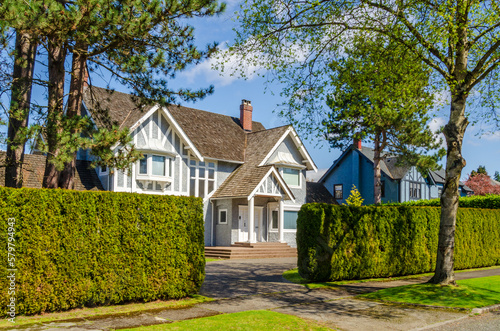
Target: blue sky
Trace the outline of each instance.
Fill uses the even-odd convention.
[[[219,72],[211,69],[211,61],[209,60],[194,68],[190,68],[184,73],[178,75],[177,83],[192,86],[205,86],[211,84],[215,85],[215,94],[195,103],[192,107],[233,116],[239,116],[239,106],[242,99],[252,100],[254,119],[263,123],[266,128],[270,128],[288,123],[272,112],[284,99],[279,96],[280,86],[269,86],[265,91],[265,79],[254,75],[246,80],[227,75],[222,76]],[[478,135],[482,126],[478,125],[468,127],[464,140],[463,149],[463,155],[466,160],[467,164],[462,173],[462,178],[466,179],[467,175],[480,165],[485,165],[491,176],[496,171],[500,171],[500,132],[497,131],[494,135]],[[197,40],[202,45],[214,41],[219,42],[222,47],[233,41],[235,34],[232,29],[237,25],[234,21],[235,13],[238,9],[240,1],[236,0],[227,1],[228,5],[226,12],[219,17],[199,20],[195,23]],[[342,151],[329,148],[327,142],[309,141],[302,137],[308,150],[319,169],[326,169],[339,157]],[[444,110],[434,121],[432,125],[435,129],[447,122],[448,104]]]
[[[186,106],[237,117],[239,116],[239,106],[242,99],[251,100],[253,107],[253,120],[262,122],[266,128],[270,128],[282,125],[289,124],[272,112],[285,100],[279,96],[281,88],[277,85],[265,87],[265,79],[254,75],[245,80],[227,74],[223,75],[216,71],[211,69],[213,60],[208,60],[197,66],[188,68],[183,72],[178,74],[171,86],[180,87],[205,87],[212,84],[215,88],[215,93],[195,103],[185,103]],[[464,180],[469,172],[484,164],[491,175],[496,171],[500,171],[500,132],[497,131],[494,135],[478,136],[479,126],[474,127],[469,126],[463,143],[463,155],[467,161],[467,165],[461,174]],[[234,12],[238,10],[240,0],[230,0],[225,13],[218,17],[199,19],[193,20],[196,30],[195,34],[198,45],[204,45],[216,41],[223,47],[233,41],[235,34],[232,29],[237,25],[233,20],[235,16]],[[326,169],[339,157],[342,151],[330,149],[327,143],[322,141],[310,141],[301,136],[318,169]],[[445,124],[447,120],[446,111],[435,119],[434,127]],[[99,86],[105,86],[109,83],[92,76],[93,84]],[[110,83],[117,91],[128,92],[125,87]],[[35,91],[33,98],[40,100],[44,98],[40,91]],[[266,73],[260,70],[261,75]]]

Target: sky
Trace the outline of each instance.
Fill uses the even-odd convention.
[[[196,88],[214,85],[216,91],[204,99],[193,103],[180,103],[186,106],[236,117],[239,117],[239,108],[242,99],[251,100],[253,108],[253,120],[261,122],[267,129],[283,125],[289,124],[273,112],[285,99],[279,96],[281,89],[280,85],[268,85],[266,90],[265,79],[256,75],[252,75],[247,79],[242,79],[231,75],[227,72],[222,74],[212,69],[213,60],[209,59],[196,66],[188,67],[185,71],[178,73],[176,79],[172,82],[172,86]],[[496,131],[493,135],[479,135],[480,125],[474,126],[470,125],[467,130],[463,145],[463,156],[468,163],[462,172],[462,179],[466,179],[468,174],[480,165],[485,165],[488,172],[493,175],[495,171],[500,171],[500,132]],[[234,21],[235,13],[239,7],[240,0],[228,0],[225,13],[217,17],[205,18],[197,18],[190,22],[195,28],[195,37],[199,46],[214,42],[218,42],[223,48],[232,43],[235,36],[233,29],[238,24]],[[326,141],[313,141],[302,135],[301,137],[308,151],[318,168],[320,173],[329,168],[336,159],[341,155],[342,151],[337,149],[331,149]],[[447,122],[446,111],[442,111],[432,124],[435,129]],[[92,77],[93,85],[105,87],[109,81],[105,81],[96,77]],[[110,82],[111,86],[122,92],[128,92],[126,87]],[[46,98],[40,91],[36,91],[32,97],[37,99]],[[267,73],[260,70],[261,75]],[[450,106],[444,106],[446,110]],[[369,142],[364,144],[370,146]]]

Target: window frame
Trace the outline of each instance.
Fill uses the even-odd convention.
[[[334,184],[333,191],[334,199],[338,200],[342,200],[343,198],[343,184]],[[338,199],[337,196],[336,192],[340,192],[340,196]],[[340,190],[337,190],[337,187],[340,187]]]
[[[218,224],[225,225],[229,224],[228,223],[228,215],[227,211],[229,210],[225,209],[219,209],[218,214]],[[222,222],[221,219],[221,215],[224,211],[226,215],[225,222]]]
[[[103,166],[99,166],[99,175],[108,175],[109,173],[109,167],[107,165]],[[103,172],[102,168],[105,167],[106,170],[104,171]]]
[[[285,228],[285,213],[288,212],[293,212],[297,213],[297,218],[299,210],[300,212],[301,206],[297,205],[284,205],[283,208],[283,221],[282,219],[283,225],[283,232],[292,233],[296,233],[297,229],[289,229]],[[297,224],[295,224],[295,227],[297,227]]]
[[[188,192],[189,196],[200,197],[200,186],[200,182],[203,181],[203,196],[201,196],[204,199],[206,199],[217,190],[217,160],[206,160],[203,162],[194,159],[190,159],[188,164],[189,166],[189,175]],[[194,192],[191,192],[192,180],[194,180]],[[204,176],[200,178],[200,169],[203,169]],[[213,185],[211,192],[209,190],[209,185],[212,181]],[[213,179],[209,175],[211,170],[213,170]],[[194,167],[194,177],[191,173]]]
[[[173,159],[171,155],[169,155],[158,153],[149,153],[145,154],[143,159],[138,160],[136,165],[137,169],[136,174],[136,179],[141,180],[153,180],[165,181],[166,179],[171,180],[172,178]],[[157,175],[153,174],[153,156],[161,157],[164,159],[164,163],[163,167],[164,171],[164,175]],[[141,162],[146,158],[146,173],[141,173]]]
[[[420,200],[422,196],[422,184],[421,182],[413,181],[409,181],[409,198],[413,200]]]
[[[280,174],[283,179],[288,187],[293,188],[302,188],[302,169],[291,167],[280,167],[279,170],[280,170]],[[297,171],[298,173],[298,185],[293,185],[288,183],[285,178],[284,175],[284,171],[285,169]]]

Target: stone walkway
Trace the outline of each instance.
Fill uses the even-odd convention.
[[[199,304],[191,308],[179,309],[168,309],[102,318],[76,320],[25,327],[24,330],[51,330],[55,331],[68,330],[106,330],[166,323],[182,320],[250,310],[266,309],[319,321],[332,328],[344,330],[406,330],[430,328],[439,326],[446,328],[447,323],[456,323],[469,317],[467,313],[460,311],[420,308],[371,302],[354,298],[358,293],[374,291],[384,288],[424,282],[425,279],[383,282],[373,282],[352,284],[339,289],[308,289],[301,285],[290,283],[282,278],[283,271],[294,268],[296,264],[296,257],[285,259],[235,260],[208,263],[206,269],[206,279],[199,294],[217,299],[216,301]],[[457,279],[480,277],[492,275],[500,275],[500,269],[492,269],[478,272],[456,273]]]

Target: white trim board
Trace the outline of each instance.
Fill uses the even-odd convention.
[[[258,166],[262,166],[266,165],[272,155],[286,138],[289,134],[297,148],[297,149],[304,159],[304,163],[308,163],[309,165],[308,170],[313,170],[317,173],[317,167],[307,151],[304,145],[300,139],[298,135],[292,126],[290,126],[277,142],[266,156]]]

